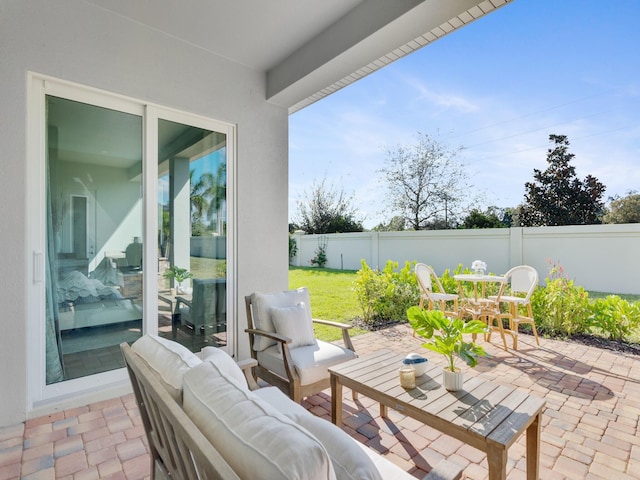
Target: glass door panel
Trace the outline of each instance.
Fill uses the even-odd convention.
[[[227,224],[227,139],[225,134],[172,121],[160,119],[158,125],[158,233],[159,259],[158,331],[160,336],[178,341],[195,352],[208,345],[222,347],[227,345],[227,310],[226,306],[227,272],[226,232]]]
[[[142,186],[142,117],[131,114],[48,95],[46,99],[47,149],[47,197],[46,326],[47,384],[54,383],[124,367],[118,344],[124,341],[132,342],[141,335],[143,313],[142,290],[142,239],[143,227]]]

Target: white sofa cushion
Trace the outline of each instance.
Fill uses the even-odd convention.
[[[131,347],[144,361],[159,379],[172,397],[180,404],[182,403],[182,393],[183,377],[186,371],[203,362],[200,358],[185,347],[178,343],[156,336],[148,335],[144,335],[133,343]]]
[[[273,307],[293,307],[302,302],[307,306],[307,312],[309,323],[312,319],[309,295],[307,288],[303,287],[293,290],[289,290],[272,293],[262,293],[256,292],[251,295],[253,326],[256,328],[272,333],[276,332],[274,325],[271,319],[271,314],[270,309]],[[278,342],[261,336],[256,336],[254,346],[254,351],[261,351]]]
[[[256,396],[265,401],[280,413],[294,419],[301,415],[312,415],[300,404],[293,401],[277,387],[263,387],[252,391]]]
[[[385,478],[399,478],[395,476],[382,476],[374,462],[363,450],[358,442],[341,429],[326,420],[305,411],[306,415],[298,414],[293,417],[296,422],[315,436],[325,447],[331,459],[337,480],[381,480]]]
[[[288,344],[289,348],[293,348],[315,344],[315,337],[311,317],[307,313],[307,306],[302,301],[295,306],[291,307],[270,307],[270,313],[272,322],[277,333],[290,338],[292,341]],[[281,344],[277,343],[278,349],[281,350]]]
[[[320,340],[316,340],[314,345],[295,348],[290,351],[293,363],[302,385],[308,385],[320,380],[328,378],[328,367],[356,358],[355,352],[339,345]],[[257,359],[259,364],[268,369],[273,371],[286,378],[286,374],[284,370],[284,364],[282,360],[282,355],[275,345],[257,353]]]
[[[210,362],[216,365],[233,380],[237,381],[239,385],[246,389],[248,389],[246,378],[242,371],[242,370],[231,356],[223,350],[217,347],[208,346],[203,348],[200,355],[204,362]]]
[[[241,478],[294,479],[326,480],[335,478],[331,462],[323,444],[306,430],[287,417],[279,413],[266,402],[242,387],[220,368],[211,362],[205,362],[188,371],[184,376],[183,407],[186,413]]]

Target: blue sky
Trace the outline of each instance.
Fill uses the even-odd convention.
[[[441,143],[452,148],[465,147],[457,157],[465,166],[474,190],[484,194],[486,206],[513,207],[524,201],[524,183],[533,179],[533,168],[545,170],[549,134],[568,135],[578,176],[595,175],[607,188],[604,196],[624,195],[630,190],[640,190],[640,14],[640,1],[564,0],[518,0],[486,16],[314,104],[290,116],[290,136],[289,219],[295,220],[298,202],[314,183],[326,178],[328,183],[354,197],[359,216],[368,229],[390,218],[385,203],[385,186],[380,174],[389,147],[414,145],[418,132],[436,135]]]

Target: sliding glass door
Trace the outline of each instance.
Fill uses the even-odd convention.
[[[30,346],[32,364],[40,369],[31,387],[34,401],[85,390],[127,378],[119,346],[123,342],[131,343],[147,332],[178,341],[196,352],[208,344],[231,352],[233,329],[228,327],[233,314],[230,244],[232,193],[228,190],[234,131],[234,127],[207,119],[53,81],[34,78],[33,88],[40,101],[33,101],[34,121],[31,140],[42,147],[31,190],[38,193],[40,213],[32,217],[41,224],[33,227],[34,289],[29,299],[33,306],[33,331],[40,332],[39,341]]]

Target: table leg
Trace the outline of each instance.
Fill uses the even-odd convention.
[[[387,418],[387,406],[382,403],[379,404],[380,408],[380,417],[383,418]]]
[[[342,383],[341,385],[338,378],[336,375],[330,374],[331,394],[331,408],[332,422],[340,428],[342,424]]]
[[[488,469],[489,471],[488,480],[507,480],[506,470],[508,453],[505,447],[492,443],[488,445],[487,453]]]
[[[542,412],[540,411],[536,416],[532,424],[527,428],[526,435],[526,453],[527,475],[527,480],[539,480],[540,445],[541,423]]]

